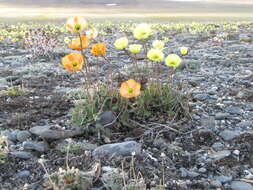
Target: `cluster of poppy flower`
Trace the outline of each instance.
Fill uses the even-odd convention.
[[[164,60],[164,56],[165,57],[163,52],[165,44],[163,41],[159,40],[155,40],[152,44],[152,48],[146,52],[144,51],[147,55],[146,55],[149,60],[156,62],[161,62],[165,60],[165,64],[170,67],[174,70],[176,68],[180,65],[182,61],[180,57],[176,54],[169,54]],[[140,84],[134,80],[130,79],[121,85],[121,87],[120,91],[122,96],[125,97],[129,98],[138,96],[140,93]],[[115,48],[118,50],[127,50],[131,52],[133,54],[139,54],[142,50],[144,48],[142,44],[132,44],[128,45],[128,38],[124,37],[117,39],[114,43]],[[150,26],[144,23],[143,24],[139,24],[133,31],[133,35],[135,39],[145,42],[144,40],[148,39],[152,34],[152,31]],[[186,47],[181,47],[180,50],[181,55],[186,55],[188,52],[188,48]]]
[[[90,44],[90,40],[95,42],[92,46],[90,51],[92,55],[97,56],[101,56],[106,54],[106,45],[103,43],[97,43],[95,40],[98,34],[98,31],[94,28],[88,29],[88,23],[84,18],[75,16],[76,17],[73,17],[68,19],[66,24],[66,28],[74,33],[78,34],[78,37],[74,38],[69,42],[68,47],[74,50],[78,50],[81,51],[88,48]],[[82,55],[82,52],[74,52],[69,54],[62,58],[62,64],[66,70],[70,71],[70,72],[74,71],[78,71],[82,70],[84,64],[86,60],[85,61],[85,56]],[[85,35],[80,34],[86,30],[87,30]]]
[[[74,33],[78,34],[78,37],[73,39],[69,42],[68,47],[74,50],[78,50],[82,52],[74,52],[69,54],[62,58],[62,63],[65,69],[69,71],[81,71],[86,60],[86,58],[82,51],[84,49],[88,48],[92,40],[95,42],[92,46],[90,53],[96,56],[104,56],[106,53],[106,45],[103,43],[97,43],[95,39],[98,35],[98,31],[94,28],[88,30],[88,22],[84,18],[75,16],[67,20],[66,26],[68,30],[72,31]],[[141,84],[137,82],[133,79],[129,79],[121,84],[119,91],[121,96],[127,98],[131,98],[136,97],[140,95]],[[152,44],[152,48],[147,52],[147,58],[152,61],[156,62],[160,62],[164,60],[164,55],[163,51],[164,47],[164,42],[159,40],[155,40]],[[117,50],[128,50],[134,54],[138,54],[142,51],[143,45],[141,44],[132,44],[128,46],[128,39],[125,37],[117,39],[114,43],[114,45]],[[152,35],[152,31],[149,25],[145,24],[139,24],[133,31],[133,36],[138,40],[142,41],[148,38]],[[180,57],[176,54],[169,54],[165,59],[165,64],[170,67],[174,69],[180,65],[182,61]],[[180,50],[182,55],[186,55],[188,52],[188,48],[182,47]],[[86,31],[86,35],[80,34],[84,31]],[[88,72],[87,68],[85,72]]]
[[[147,52],[147,58],[152,61],[159,62],[164,60],[164,55],[163,51],[165,44],[164,42],[159,40],[155,40],[152,44],[152,48]],[[128,48],[129,51],[134,54],[138,54],[142,51],[143,45],[139,44],[132,44],[128,46],[128,40],[125,36],[121,38],[117,39],[114,44],[115,48],[119,50],[123,50]],[[133,31],[133,36],[138,40],[145,40],[151,36],[152,35],[152,31],[149,25],[148,25],[144,23],[143,24],[139,24]],[[180,57],[176,54],[169,54],[165,59],[165,64],[170,67],[176,68],[180,65],[182,61]],[[188,52],[188,48],[186,47],[182,47],[181,46],[180,51],[182,55],[186,55]]]

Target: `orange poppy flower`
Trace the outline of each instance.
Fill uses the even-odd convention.
[[[71,40],[71,41],[68,45],[68,47],[74,50],[79,50],[83,49],[88,48],[89,44],[89,41],[87,37],[85,36],[81,36],[81,40],[80,41],[80,37],[75,38]],[[79,42],[82,41],[82,44]]]
[[[96,55],[94,56],[105,55],[106,53],[106,45],[102,43],[98,43],[93,45],[91,50],[91,54]]]
[[[66,24],[66,28],[71,31],[77,33],[79,33],[85,29],[88,28],[88,23],[84,18],[76,16],[75,16],[73,17],[72,17],[68,19]]]
[[[136,97],[140,95],[141,84],[132,79],[130,79],[126,81],[121,84],[120,91],[120,95],[125,98],[131,98]]]
[[[84,59],[82,55],[80,55],[82,54],[78,52],[75,52],[71,53],[67,55],[62,58],[62,64],[66,70],[70,72],[75,71],[80,71],[82,68],[84,63]]]

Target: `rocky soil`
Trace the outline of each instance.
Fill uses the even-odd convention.
[[[135,170],[141,172],[148,188],[160,183],[160,179],[164,176],[167,190],[188,190],[192,189],[201,190],[215,189],[220,190],[253,190],[253,145],[253,42],[253,28],[251,24],[247,29],[243,28],[220,40],[215,39],[216,34],[205,37],[200,34],[166,34],[173,38],[167,43],[171,52],[178,53],[178,46],[190,46],[190,53],[183,57],[185,65],[177,70],[175,80],[185,85],[184,90],[190,94],[190,102],[192,119],[176,123],[154,123],[148,126],[146,130],[136,131],[123,138],[103,139],[98,139],[97,135],[91,136],[83,133],[78,126],[70,126],[69,121],[71,119],[70,110],[73,106],[73,102],[69,97],[71,93],[80,87],[81,83],[79,79],[81,75],[66,72],[60,65],[60,56],[64,55],[64,52],[60,52],[55,60],[50,61],[42,59],[34,63],[29,60],[30,52],[21,48],[18,44],[0,44],[0,90],[19,85],[29,90],[23,96],[12,96],[8,95],[0,96],[0,126],[1,134],[7,137],[10,152],[6,163],[0,165],[0,189],[8,190],[21,189],[38,190],[43,189],[44,180],[47,176],[38,161],[41,156],[46,160],[45,165],[50,173],[65,167],[66,147],[71,137],[71,144],[78,144],[79,149],[69,154],[69,165],[84,171],[90,170],[100,160],[103,169],[100,178],[93,185],[92,190],[108,189],[106,174],[116,168],[121,168],[121,162],[125,160],[125,169],[128,171],[133,152],[135,152]],[[125,59],[125,55],[116,55],[111,42],[116,38],[112,34],[105,36],[105,40],[110,43],[108,56],[120,68],[129,63],[130,59]],[[114,118],[114,114],[109,111],[104,113],[100,122],[110,123]],[[101,74],[108,69],[106,65],[99,67]]]

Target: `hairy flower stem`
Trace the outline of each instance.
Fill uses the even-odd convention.
[[[87,77],[86,73],[84,73],[81,69],[81,73],[83,74],[85,82],[84,83],[84,87],[85,89],[89,100],[91,100],[91,96],[89,91],[90,87],[88,80],[88,75]]]
[[[172,68],[169,70],[169,74],[168,83],[172,85],[170,86],[173,87],[173,78],[174,72],[174,68]]]
[[[100,56],[103,57],[103,58],[109,66],[108,76],[109,78],[109,88],[107,89],[111,88],[112,90],[113,86],[113,76],[112,65],[109,59],[103,55]],[[97,43],[98,43],[98,41],[94,39],[94,42]],[[113,100],[113,96],[112,94],[112,98]]]
[[[82,72],[85,78],[86,84],[87,84],[85,88],[86,88],[86,90],[89,100],[91,100],[91,96],[89,92],[90,87],[91,89],[91,84],[90,79],[91,79],[89,70],[89,66],[87,65],[89,65],[88,60],[86,57],[84,51],[83,53],[82,40],[80,32],[79,34],[80,41],[81,51],[80,49],[82,56],[83,56],[85,61],[86,61],[85,68],[86,75]]]
[[[113,81],[112,72],[112,67],[110,64],[108,71],[109,84],[108,88],[111,89],[112,89],[113,85]]]
[[[99,66],[99,60],[97,56],[96,58],[96,63],[97,61],[96,68],[96,72],[97,84],[99,81],[99,68],[98,70]]]
[[[144,54],[147,55],[147,46],[146,42],[147,44],[146,40],[143,40],[142,43],[144,51]]]
[[[126,53],[133,63],[136,69],[136,75],[138,76],[139,69],[137,63],[136,55],[134,53],[134,58],[131,56],[129,52],[125,49],[124,50],[125,54]]]
[[[112,72],[113,74],[112,70],[112,66],[110,61],[103,55],[102,56],[105,61],[106,61],[109,66],[108,74],[109,80],[109,87],[112,88],[113,86],[113,79]]]
[[[132,62],[134,63],[136,71],[137,77],[139,72],[140,74],[140,69],[139,69],[136,57],[136,54],[134,54],[134,58],[132,58]]]
[[[141,73],[140,72],[140,70],[138,66],[138,62],[137,59],[136,54],[134,54],[134,58],[133,58],[136,69],[137,74]]]
[[[109,71],[108,75],[110,82],[109,83],[109,87],[112,88],[112,82],[113,84],[112,77],[113,79],[112,74],[112,66],[110,60],[108,59],[103,55],[101,55],[105,61],[106,61],[109,66]],[[94,39],[95,44],[96,43],[100,43],[98,41]]]
[[[154,82],[155,84],[156,70],[156,64],[155,66],[156,62],[152,61],[151,64],[152,62],[151,71],[150,71],[152,74],[152,82]]]
[[[103,58],[107,63],[108,64],[110,65],[111,63],[109,59],[107,59],[103,54],[102,56]]]
[[[154,63],[151,63],[151,67],[149,62],[148,61],[147,65],[148,63],[147,70],[148,74],[147,72],[148,78],[148,82],[150,83],[152,82],[151,78],[152,80],[152,72],[151,74],[152,68],[152,64]]]
[[[108,76],[109,74],[108,78],[109,76],[109,89],[113,90],[112,91],[111,100],[111,105],[114,98],[113,85],[113,70],[112,65],[109,59],[107,59],[103,54],[102,56],[109,66]]]
[[[82,41],[81,35],[79,32],[78,36],[79,34],[80,41],[81,51],[80,49],[82,56],[83,56],[86,63],[85,65],[85,69],[87,74],[88,76],[88,74],[91,70],[89,66],[88,58],[86,56],[83,50]]]
[[[161,92],[161,83],[159,78],[160,76],[160,63],[157,63],[155,70],[156,72],[155,71],[156,77],[157,88],[159,92],[160,94]]]

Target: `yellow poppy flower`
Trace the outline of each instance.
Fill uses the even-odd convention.
[[[164,49],[164,45],[165,45],[163,41],[159,40],[155,40],[154,42],[153,40],[152,46],[156,49],[164,50],[162,49]]]
[[[144,24],[140,24],[133,30],[133,34],[136,39],[141,40],[147,39],[152,33],[150,26],[148,24],[142,23]]]
[[[180,48],[180,52],[183,56],[184,55],[188,54],[188,48],[186,47],[182,47]]]
[[[174,54],[171,54],[167,56],[165,60],[165,64],[170,67],[177,68],[179,65],[180,67],[180,65],[182,61],[180,57],[178,55]]]
[[[122,38],[117,39],[114,44],[115,48],[119,50],[121,50],[125,49],[128,45],[128,39],[126,37],[122,37]]]
[[[147,54],[148,59],[149,59],[153,61],[162,61],[164,58],[164,54],[161,50],[157,49],[150,49]]]
[[[129,51],[134,54],[136,54],[140,53],[141,49],[142,49],[142,45],[138,44],[131,44],[133,45],[129,45]]]

